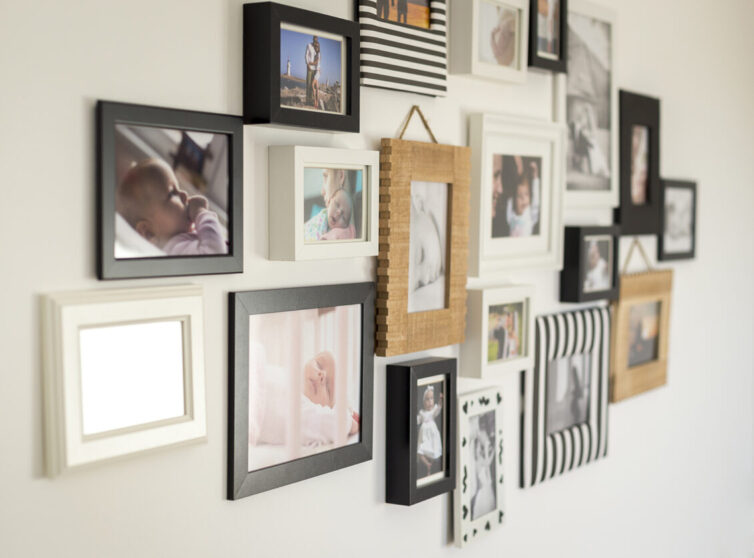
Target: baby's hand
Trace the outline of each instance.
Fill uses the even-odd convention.
[[[196,195],[188,198],[187,205],[187,210],[190,221],[195,221],[199,214],[203,211],[208,210],[208,202],[205,197],[200,195]]]

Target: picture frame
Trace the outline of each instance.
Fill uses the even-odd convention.
[[[386,503],[409,506],[439,495],[453,491],[456,485],[456,430],[457,426],[456,389],[457,359],[431,357],[414,361],[387,365],[386,379],[387,385],[386,446]],[[419,408],[420,399],[424,404],[431,400],[434,406],[427,409]],[[436,445],[438,437],[440,441],[439,456]]]
[[[358,133],[360,120],[359,57],[360,48],[358,24],[352,21],[273,2],[244,3],[243,78],[243,118],[245,124],[264,124]],[[321,45],[316,51],[311,47]]]
[[[620,299],[613,304],[614,324],[612,343],[612,359],[610,383],[610,401],[614,403],[659,387],[667,383],[667,369],[670,313],[673,273],[672,269],[625,275],[621,276]],[[637,334],[634,339],[632,329]]]
[[[356,18],[359,25],[361,42],[360,73],[360,84],[366,86],[408,92],[434,97],[444,97],[447,93],[448,46],[447,41],[447,0],[423,0],[428,10],[424,27],[413,25],[393,19],[393,5],[385,0],[354,0]],[[389,12],[387,17],[380,11],[385,9]]]
[[[696,251],[696,224],[697,202],[697,184],[691,181],[673,180],[663,179],[661,183],[660,192],[660,233],[658,237],[658,261],[674,261],[694,258]]]
[[[96,246],[98,279],[116,279],[230,273],[243,272],[243,129],[241,117],[235,116],[104,101],[98,101],[96,106],[97,152],[97,231]],[[161,223],[144,222],[147,209],[137,196],[146,183],[157,189],[171,181],[175,181],[177,191],[189,198],[202,197],[206,203],[202,235],[186,226],[172,226],[170,237],[153,229]],[[165,181],[146,181],[145,174],[164,168]],[[212,232],[228,236],[225,243],[213,240]],[[176,196],[185,207],[188,215],[189,200]],[[208,142],[203,148],[197,141]],[[210,214],[216,217],[214,226]],[[188,240],[180,241],[186,233]]]
[[[475,277],[522,269],[562,269],[562,227],[563,212],[562,199],[562,177],[564,132],[560,125],[536,119],[494,114],[472,114],[469,119],[470,145],[473,153],[471,203],[475,215],[480,215],[476,225],[471,227],[469,249],[469,275]],[[528,186],[528,205],[520,214],[516,201],[517,189]],[[540,185],[537,189],[537,173]]]
[[[526,81],[528,62],[527,40],[529,27],[529,0],[466,0],[451,2],[450,7],[451,40],[450,47],[450,74],[463,74],[499,82],[522,83]],[[500,38],[504,32],[510,32],[510,25],[514,28],[513,33],[518,32],[518,36],[506,50],[498,43],[493,43],[494,39],[484,41],[482,34],[490,33],[492,36]],[[497,26],[486,30],[493,22],[489,17],[494,9]],[[483,18],[482,9],[486,12]],[[502,15],[500,10],[506,10]]]
[[[375,151],[296,146],[269,146],[269,257],[273,260],[303,260],[368,256],[376,256],[378,252],[379,151]],[[306,223],[313,224],[321,215],[313,215],[320,202],[326,206],[321,194],[331,183],[336,203],[341,203],[340,196],[347,200],[351,223],[340,229],[348,233],[329,240],[323,238],[334,232],[332,227],[318,240],[313,236],[307,238],[307,234],[320,235],[320,231],[311,226],[307,232]],[[323,182],[314,194],[318,197],[309,197],[315,180]],[[327,207],[322,207],[320,212],[329,217]],[[354,236],[347,240],[342,236]]]
[[[464,480],[457,484],[453,496],[454,520],[454,538],[456,546],[462,547],[486,532],[490,532],[503,523],[505,515],[504,475],[503,398],[502,390],[498,385],[458,396],[459,417],[458,422],[459,435],[457,440],[458,464],[457,478]]]
[[[539,0],[530,0],[529,21],[529,39],[528,43],[529,53],[529,66],[540,69],[563,74],[567,74],[568,23],[568,6],[569,0],[558,0],[557,7],[559,16],[557,22],[553,22],[554,29],[557,29],[557,47],[552,47],[558,51],[557,55],[540,50],[539,37],[540,25]],[[549,22],[545,21],[546,28]]]
[[[622,235],[660,234],[661,195],[660,188],[660,99],[621,90],[620,95],[620,180],[621,190],[620,205],[614,211],[615,222],[620,224]]]
[[[203,298],[201,286],[180,286],[51,293],[42,297],[42,345],[44,388],[46,471],[50,477],[91,466],[97,463],[171,446],[206,440],[206,413],[203,336]],[[137,344],[144,350],[134,351]]]
[[[229,293],[229,406],[227,499],[236,500],[371,460],[372,456],[374,317],[375,288],[373,283],[345,284]],[[305,389],[309,364],[316,360],[323,371],[327,369],[320,357],[331,349],[335,378],[327,390],[334,400],[327,411],[325,404],[312,399]],[[262,338],[290,342],[299,339],[300,352],[284,344],[273,347],[254,344]],[[302,375],[285,373],[286,367],[278,366],[274,360],[275,350],[281,358],[291,360],[289,372],[301,365]],[[332,424],[334,432],[319,431],[306,419],[319,415],[322,429]],[[281,405],[268,406],[274,395],[290,397]],[[351,413],[350,390],[355,391],[353,404],[358,416]],[[308,345],[314,358],[305,362],[305,349]],[[348,375],[357,372],[355,383],[346,383]],[[275,409],[288,409],[288,414],[275,415]],[[351,430],[341,428],[344,419],[351,424]],[[296,386],[302,387],[302,396],[297,391]]]
[[[377,263],[377,331],[376,352],[377,356],[393,356],[463,342],[466,307],[466,282],[469,218],[470,149],[465,147],[383,138],[381,144],[379,253]],[[433,258],[422,259],[421,267],[432,265],[432,269],[420,271],[410,257],[413,249],[422,251],[426,248]],[[439,188],[433,196],[419,191],[423,188]],[[412,236],[412,211],[414,216],[415,232]],[[427,205],[418,208],[419,202]]]
[[[560,274],[560,301],[581,303],[599,300],[614,300],[618,298],[620,279],[618,264],[620,260],[619,250],[620,226],[591,226],[589,227],[565,227],[564,236],[564,267]]]
[[[607,452],[608,379],[610,357],[610,313],[606,307],[597,307],[537,317],[536,323],[537,347],[534,368],[521,372],[522,407],[521,421],[522,439],[520,487],[528,488],[605,457]],[[563,380],[572,385],[570,389],[561,390]],[[581,384],[576,383],[571,374],[581,377]],[[561,364],[566,363],[564,375]],[[573,410],[574,406],[578,411],[578,416]]]
[[[467,303],[467,326],[465,340],[460,349],[461,367],[460,373],[463,377],[500,379],[508,373],[530,368],[534,360],[534,309],[535,289],[533,285],[510,285],[498,288],[469,289]],[[493,323],[493,314],[499,324]]]

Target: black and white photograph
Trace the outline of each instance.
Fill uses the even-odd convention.
[[[638,303],[631,307],[629,315],[629,332],[630,340],[628,356],[628,366],[633,367],[652,362],[658,358],[659,344],[659,330],[661,311],[661,302]]]
[[[524,318],[524,302],[488,306],[488,345],[487,362],[504,361],[517,358],[523,354],[525,341],[524,336],[525,329]]]
[[[416,404],[417,412],[416,420],[417,436],[417,443],[416,486],[421,487],[445,477],[445,469],[444,448],[446,444],[446,423],[444,410],[445,388],[445,375],[440,375],[417,380],[417,400]]]
[[[469,418],[469,441],[471,449],[470,478],[471,491],[472,495],[470,512],[472,522],[497,509],[497,498],[496,481],[497,477],[496,460],[496,413],[494,409]]]
[[[662,237],[662,247],[663,255],[693,255],[695,244],[694,234],[695,220],[696,189],[694,184],[685,183],[675,186],[667,182],[664,185],[664,216],[664,227]]]
[[[564,357],[551,361],[547,368],[547,433],[551,434],[588,421],[591,381],[591,354],[583,353]]]
[[[558,60],[560,56],[561,44],[560,32],[561,0],[537,0],[537,12],[531,16],[536,18],[537,40],[537,53],[540,57],[554,60]]]
[[[309,243],[357,240],[363,239],[362,220],[364,213],[364,205],[366,201],[363,194],[364,168],[304,167],[304,242]]]
[[[609,290],[613,285],[613,237],[610,235],[596,235],[592,236],[585,236],[584,240],[586,256],[584,260],[583,281],[583,293],[590,293]]]
[[[491,232],[492,238],[515,237],[527,237],[539,235],[540,229],[542,157],[500,154],[493,154],[492,175]]]
[[[521,27],[521,10],[516,7],[497,0],[478,0],[478,20],[479,24],[478,37],[478,54],[480,62],[506,67],[518,68],[521,63],[521,55],[519,51]]]
[[[448,199],[449,186],[445,183],[411,181],[411,196],[408,280],[409,284],[408,313],[442,309],[446,307],[446,282]]]

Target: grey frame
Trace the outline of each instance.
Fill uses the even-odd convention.
[[[227,499],[235,500],[327,473],[372,459],[373,398],[373,372],[375,325],[375,283],[353,283],[351,284],[252,291],[229,293],[229,378]],[[362,353],[361,364],[361,440],[357,443],[250,472],[248,468],[249,356],[249,316],[261,314],[349,305],[361,304]]]

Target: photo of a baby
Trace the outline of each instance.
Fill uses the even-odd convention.
[[[560,0],[538,0],[537,6],[538,10],[534,17],[537,17],[537,54],[541,57],[556,60],[560,57]]]
[[[493,238],[510,237],[526,237],[538,235],[540,231],[539,221],[540,217],[541,176],[542,158],[529,156],[494,154],[493,158],[491,227]]]
[[[329,241],[363,240],[362,226],[364,197],[364,168],[305,167],[304,172],[304,242],[309,243]]]
[[[473,416],[469,420],[471,459],[469,479],[471,494],[471,520],[474,521],[487,514],[497,509],[497,494],[496,490],[497,464],[495,460],[496,450],[496,434],[495,411],[491,410],[481,414]]]
[[[449,185],[445,183],[411,181],[411,197],[408,282],[409,282],[408,313],[442,309],[446,307],[447,224]]]
[[[441,375],[422,379],[417,382],[417,406],[418,412],[416,417],[417,439],[417,452],[416,485],[420,487],[445,477],[445,467],[444,450],[446,433],[444,407],[445,377]]]
[[[521,356],[524,351],[524,302],[489,306],[488,319],[488,362],[503,361]]]
[[[584,237],[584,249],[586,253],[586,258],[584,258],[583,280],[583,293],[589,293],[603,291],[611,289],[613,282],[612,278],[613,272],[613,238],[609,235],[595,235]]]
[[[229,252],[229,227],[228,206],[229,190],[228,139],[226,135],[135,125],[115,124],[115,163],[116,169],[114,258],[118,259],[223,255]]]
[[[632,126],[632,132],[630,181],[631,179],[631,200],[634,205],[645,205],[648,200],[648,180],[649,136],[649,129],[645,126]]]
[[[661,302],[649,302],[635,305],[630,309],[629,318],[629,330],[630,340],[628,360],[628,366],[632,367],[654,361],[658,358],[659,345],[658,345]]]
[[[519,9],[495,0],[480,0],[478,4],[478,20],[479,24],[478,47],[479,58],[481,62],[500,66],[518,68],[520,64],[520,55],[518,51],[521,14]]]
[[[360,440],[361,334],[361,307],[357,305],[252,315],[249,319],[250,343],[249,348],[249,454],[248,470],[252,471],[356,443]]]
[[[548,435],[585,422],[589,419],[589,409],[591,377],[591,355],[587,353],[563,357],[549,362],[547,368],[546,403],[546,431]]]

